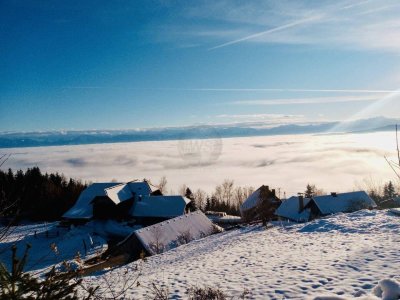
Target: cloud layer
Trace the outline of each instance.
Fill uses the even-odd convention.
[[[114,179],[122,181],[147,178],[156,183],[162,175],[167,176],[169,189],[177,191],[183,183],[195,189],[200,188],[210,191],[226,178],[234,179],[237,185],[257,186],[264,184],[279,188],[289,196],[303,190],[307,183],[313,183],[327,191],[346,191],[355,188],[356,183],[370,177],[379,180],[393,179],[393,175],[384,159],[384,155],[394,155],[395,144],[393,132],[383,132],[379,133],[335,135],[305,135],[193,140],[104,144],[10,149],[2,149],[1,153],[14,153],[3,168],[23,169],[37,165],[46,172],[61,172],[68,176],[90,181],[108,181]]]

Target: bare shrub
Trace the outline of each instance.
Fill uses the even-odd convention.
[[[162,194],[165,194],[167,190],[167,180],[166,176],[162,176],[160,179],[160,180],[158,184],[158,188]]]
[[[168,300],[169,298],[169,292],[168,287],[167,287],[163,285],[159,285],[154,282],[150,283],[149,292],[147,295],[147,299],[152,300]]]
[[[398,135],[398,125],[395,126],[396,138],[396,148],[397,156],[396,160],[398,161],[394,161],[389,159],[385,156],[385,159],[399,180],[400,180],[400,149]]]
[[[219,288],[206,286],[208,287],[192,287],[188,289],[188,293],[189,297],[190,300],[224,300],[228,299],[227,295],[221,290]]]
[[[189,243],[193,239],[189,229],[185,231],[181,232],[177,239],[178,246],[179,245],[181,245]]]
[[[162,232],[160,228],[158,227],[153,227],[152,230],[153,240],[151,244],[149,245],[153,252],[154,252],[157,254],[163,253],[165,248],[165,246],[161,241],[162,236]]]

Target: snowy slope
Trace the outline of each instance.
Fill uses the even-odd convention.
[[[17,255],[21,257],[28,243],[32,246],[29,252],[28,261],[25,270],[39,273],[55,264],[61,263],[65,260],[70,260],[74,258],[78,251],[82,259],[88,258],[101,252],[107,249],[106,241],[98,235],[93,234],[93,227],[78,227],[69,229],[57,227],[57,222],[52,223],[48,223],[24,225],[11,228],[9,236],[0,242],[0,261],[5,263],[7,267],[10,267],[11,259],[11,249],[12,245],[16,245],[18,250]]]
[[[205,285],[218,286],[231,295],[238,295],[246,288],[251,290],[251,299],[302,299],[323,294],[342,295],[350,297],[371,292],[380,280],[392,278],[399,274],[400,264],[399,248],[400,238],[400,218],[386,211],[361,211],[350,214],[342,214],[304,224],[284,223],[275,223],[273,228],[266,230],[257,225],[215,235],[188,244],[162,254],[151,257],[141,265],[142,274],[140,278],[141,286],[132,288],[126,296],[128,298],[142,299],[147,295],[149,283],[153,281],[169,286],[170,297],[174,299],[185,299],[185,292],[188,286],[196,285],[201,286]],[[122,284],[120,278],[126,278],[126,274],[134,274],[135,262],[126,267],[118,268],[108,272],[86,278],[85,283],[91,285],[101,285],[106,296],[108,284],[118,289]]]

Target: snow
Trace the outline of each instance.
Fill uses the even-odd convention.
[[[107,188],[105,191],[108,197],[116,204],[118,204],[122,202],[130,199],[133,197],[132,192],[128,185],[126,184],[119,184],[121,185],[114,186],[110,188]]]
[[[213,224],[200,210],[192,213],[188,214],[172,219],[135,231],[133,234],[135,234],[147,251],[153,255],[157,253],[152,245],[155,243],[162,245],[163,251],[167,251],[178,246],[180,236],[184,235],[187,242],[207,236],[213,233]]]
[[[386,300],[399,299],[400,297],[400,286],[399,282],[396,281],[391,279],[385,279],[380,281],[379,281],[378,285],[374,288],[373,293],[377,296],[382,298],[380,299]]]
[[[135,196],[135,201],[141,196],[149,196],[151,192],[151,189],[149,185],[146,181],[139,182],[135,181],[132,181],[125,184],[123,184],[113,187],[107,189],[106,192],[108,197],[116,204],[118,204],[122,202],[132,198]]]
[[[322,214],[326,215],[328,214],[332,214],[340,212],[345,212],[351,210],[352,207],[359,205],[365,205],[361,208],[371,208],[376,207],[376,203],[368,196],[366,192],[362,191],[356,191],[358,192],[339,193],[335,196],[331,195],[327,195],[319,196],[314,197],[314,201],[320,210]]]
[[[131,234],[134,230],[142,228],[138,225],[133,227],[117,221],[113,220],[94,220],[84,225],[84,228],[86,228],[92,232],[104,238],[109,239],[117,238],[122,239]]]
[[[130,215],[134,217],[157,217],[172,218],[185,214],[186,205],[191,201],[185,197],[179,196],[143,196],[133,203],[131,210]]]
[[[74,206],[63,215],[64,218],[79,219],[89,219],[93,216],[93,212],[92,201],[95,197],[100,196],[106,196],[105,189],[119,184],[121,183],[93,183],[84,190],[80,195],[77,201]]]
[[[396,215],[400,216],[400,208],[393,208],[389,210],[390,212]]]
[[[215,215],[205,215],[212,221],[221,224],[235,224],[240,223],[242,219],[238,216],[228,215],[221,216]]]
[[[291,220],[299,222],[304,222],[309,220],[310,214],[310,210],[308,209],[304,209],[303,211],[299,212],[300,209],[299,204],[299,198],[295,196],[294,196],[282,201],[281,205],[278,208],[275,213],[278,216]],[[304,204],[305,207],[309,202],[311,200],[308,198],[303,198]]]
[[[72,260],[78,253],[82,259],[89,258],[107,249],[106,241],[102,238],[94,233],[90,226],[82,226],[69,229],[58,227],[56,222],[53,223],[32,224],[17,226],[11,228],[10,235],[0,243],[0,260],[10,267],[11,257],[11,246],[15,244],[18,249],[17,255],[21,257],[28,243],[32,246],[29,252],[28,262],[24,271],[31,271],[39,274],[53,265],[62,263],[65,260]]]
[[[242,212],[246,210],[248,210],[254,207],[258,204],[260,196],[260,189],[258,189],[252,193],[244,202],[240,207],[240,211]]]
[[[354,208],[371,208],[376,207],[376,203],[363,191],[357,191],[359,192],[340,193],[335,196],[331,195],[315,196],[313,200],[323,215],[327,215],[342,212],[346,212]],[[300,212],[299,205],[299,197],[293,196],[283,201],[276,211],[275,214],[293,221],[302,222],[308,221],[310,216],[310,209],[306,208]],[[310,198],[304,198],[304,208],[310,202]]]
[[[84,279],[85,284],[95,286],[100,285],[100,292],[105,296],[111,294],[107,290],[108,285],[117,288],[122,285],[121,280],[127,271],[132,277],[136,274],[133,270],[136,265],[140,266],[140,287],[131,288],[124,297],[130,299],[145,299],[149,291],[147,287],[153,282],[168,285],[170,297],[174,299],[185,299],[187,287],[211,285],[218,286],[230,296],[239,296],[245,288],[250,290],[252,299],[307,299],[325,295],[331,297],[322,299],[351,299],[356,296],[370,297],[386,297],[384,293],[395,293],[398,289],[394,283],[400,266],[400,257],[398,253],[400,226],[399,218],[387,211],[375,211],[364,210],[347,214],[342,213],[307,223],[274,222],[272,228],[266,229],[259,224],[210,236],[179,247],[158,255],[151,256],[144,262],[136,262],[109,272],[93,275]],[[380,294],[378,288],[373,288],[378,285],[383,294]]]

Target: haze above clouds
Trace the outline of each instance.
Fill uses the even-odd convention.
[[[109,181],[113,179],[124,181],[147,178],[156,184],[163,174],[168,178],[168,188],[176,192],[183,183],[194,189],[201,188],[209,192],[226,178],[233,179],[237,185],[258,187],[263,183],[279,189],[288,196],[304,190],[306,183],[313,183],[328,192],[352,190],[365,179],[372,179],[378,181],[386,181],[394,178],[393,174],[384,159],[384,155],[394,155],[395,141],[393,132],[381,132],[377,133],[329,135],[294,135],[236,138],[166,141],[46,147],[5,149],[1,152],[13,153],[5,166],[15,169],[38,166],[45,172],[61,172],[68,176],[90,181]]]

